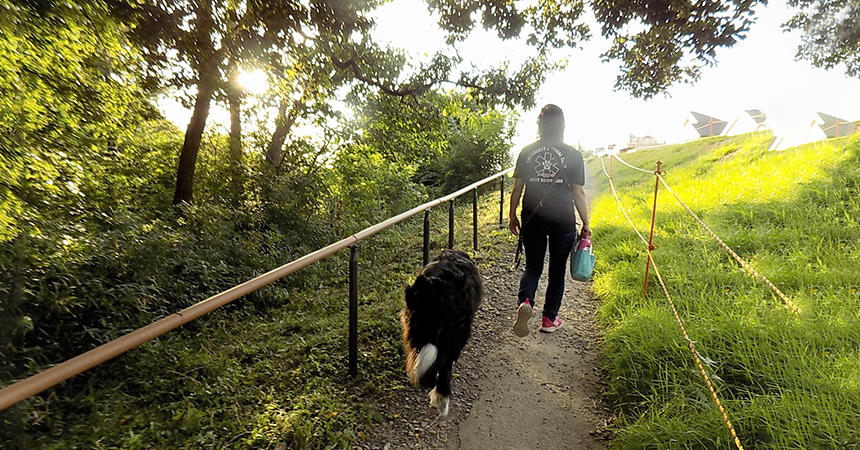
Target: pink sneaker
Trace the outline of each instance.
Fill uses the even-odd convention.
[[[527,300],[518,306],[515,317],[513,328],[514,334],[519,337],[524,337],[529,334],[528,321],[532,314],[532,307],[529,301]]]
[[[542,319],[542,325],[539,331],[550,333],[554,332],[562,326],[562,321],[558,316],[553,322],[548,318],[544,316]]]

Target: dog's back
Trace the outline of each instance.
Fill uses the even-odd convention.
[[[426,388],[435,387],[431,394],[431,405],[446,413],[450,389],[451,369],[470,335],[473,317],[480,304],[482,292],[481,279],[476,267],[466,253],[455,250],[444,250],[439,258],[427,265],[419,274],[414,284],[406,289],[406,306],[402,315],[404,348],[406,352],[406,370],[412,384]]]

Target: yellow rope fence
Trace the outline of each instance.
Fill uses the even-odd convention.
[[[655,174],[661,183],[674,197],[680,205],[684,207],[689,214],[693,217],[695,221],[709,233],[711,237],[719,243],[753,278],[762,280],[786,305],[790,309],[796,314],[801,314],[801,309],[793,302],[777,287],[767,278],[759,273],[748,263],[742,258],[717,235],[711,229],[708,225],[704,223],[680,197],[670,187],[661,174],[637,167],[630,164],[613,155],[614,158],[626,166],[639,171]]]
[[[711,395],[712,399],[716,405],[736,447],[740,450],[744,449],[730,420],[727,413],[718,396],[715,388],[704,366],[692,340],[687,333],[685,326],[670,295],[656,263],[648,246],[648,242],[638,230],[626,211],[617,193],[612,179],[609,175],[601,157],[604,174],[607,176],[614,197],[620,209],[638,237],[642,240],[646,247],[647,256],[654,268],[654,271],[671,308],[675,319],[681,330],[690,352],[694,360],[699,373],[704,381]],[[638,170],[642,170],[649,173],[654,173],[652,172],[630,166]]]

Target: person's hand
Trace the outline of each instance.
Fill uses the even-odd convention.
[[[509,218],[509,229],[515,236],[519,236],[520,228],[520,223],[518,219],[515,215],[511,215]]]
[[[583,225],[580,232],[580,238],[590,238],[592,234],[589,224],[583,224]]]

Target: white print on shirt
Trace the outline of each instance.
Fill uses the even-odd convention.
[[[554,178],[557,184],[563,183],[564,179],[555,179],[561,169],[564,165],[564,153],[554,147],[540,147],[533,150],[528,156],[526,160],[526,164],[533,164],[536,176],[529,179],[529,182],[540,183],[552,183]]]

